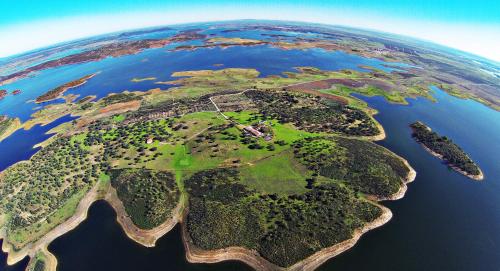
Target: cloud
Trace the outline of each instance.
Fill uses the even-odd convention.
[[[342,25],[365,28],[406,35],[424,39],[496,60],[500,62],[500,25],[460,24],[454,24],[431,21],[407,20],[400,18],[371,14],[365,11],[342,9],[317,9],[304,6],[272,7],[245,7],[234,5],[221,8],[200,8],[168,10],[111,14],[70,17],[19,24],[0,28],[0,36],[2,40],[0,44],[0,57],[3,57],[54,44],[75,39],[124,30],[153,26],[193,22],[216,21],[238,19],[265,19],[290,20]]]

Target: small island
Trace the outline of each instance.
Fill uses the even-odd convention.
[[[60,97],[63,93],[72,88],[75,88],[84,84],[90,79],[96,75],[98,73],[94,73],[94,74],[87,75],[83,77],[73,81],[66,83],[47,92],[36,98],[35,102],[40,103],[49,101],[54,100]]]
[[[138,78],[136,77],[132,79],[131,78],[131,82],[137,83],[145,81],[152,81],[158,79],[155,77],[150,77]]]
[[[482,172],[479,167],[475,164],[463,150],[450,139],[445,136],[441,136],[435,132],[434,132],[427,126],[421,122],[418,121],[410,125],[413,131],[412,136],[425,147],[425,149],[435,156],[445,161],[451,168],[464,175],[475,180],[482,180],[484,177]]]

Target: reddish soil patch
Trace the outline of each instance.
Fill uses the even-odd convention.
[[[138,109],[140,105],[140,101],[138,100],[135,100],[131,101],[122,103],[118,103],[106,106],[98,111],[102,114],[112,115],[113,114],[136,110]]]

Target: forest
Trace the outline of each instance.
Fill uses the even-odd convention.
[[[169,218],[179,199],[179,191],[175,184],[174,176],[171,173],[163,171],[154,171],[142,169],[116,169],[110,171],[111,183],[116,190],[119,198],[123,203],[127,212],[136,226],[143,229],[151,229],[159,225]]]
[[[338,137],[334,138],[327,138],[317,137],[315,138],[308,138],[294,142],[294,152],[295,158],[299,160],[317,175],[336,180],[341,180],[355,191],[379,197],[387,197],[397,192],[408,172],[407,166],[398,158],[382,147],[366,141]]]
[[[353,108],[338,102],[323,99],[317,96],[313,96],[309,94],[301,94],[283,91],[272,91],[250,90],[245,92],[245,95],[251,99],[259,108],[259,112],[265,117],[275,118],[284,123],[290,122],[299,128],[311,132],[318,132],[339,133],[351,136],[373,136],[381,133],[368,114],[358,109]]]
[[[460,147],[449,138],[445,136],[441,136],[421,122],[415,122],[410,125],[413,132],[412,135],[417,141],[434,152],[442,156],[442,159],[446,161],[451,167],[456,167],[470,175],[480,175],[481,173],[479,168]]]
[[[190,207],[187,223],[189,233],[195,244],[204,249],[217,249],[232,246],[241,246],[258,251],[262,257],[280,266],[287,267],[311,255],[319,250],[350,238],[354,230],[375,219],[381,214],[380,208],[360,198],[351,190],[335,183],[316,186],[311,190],[303,194],[282,195],[261,193],[250,189],[240,183],[242,177],[236,169],[215,169],[196,173],[185,182],[187,190],[190,195]]]
[[[86,147],[80,142],[68,137],[59,137],[53,143],[37,152],[30,160],[18,163],[8,168],[0,176],[0,209],[10,217],[5,227],[9,233],[19,232],[16,244],[21,246],[44,231],[46,227],[50,227],[61,220],[67,219],[65,210],[71,209],[68,204],[77,202],[96,181],[99,177],[100,171],[94,161],[94,157]]]

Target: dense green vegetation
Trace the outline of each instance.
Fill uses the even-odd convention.
[[[134,224],[143,229],[150,229],[159,225],[169,218],[179,199],[179,191],[176,186],[174,176],[170,173],[162,171],[153,171],[141,169],[133,170],[127,168],[122,170],[111,170],[111,185],[116,188],[118,196],[123,203]]]
[[[99,167],[95,164],[93,155],[88,151],[82,143],[69,137],[60,137],[48,146],[42,149],[28,161],[18,163],[2,172],[0,186],[0,209],[10,217],[5,225],[9,233],[17,233],[17,241],[22,244],[43,231],[45,227],[50,227],[61,219],[66,219],[70,214],[65,211],[69,203],[78,199],[94,184],[99,175]]]
[[[45,262],[40,260],[37,260],[34,264],[32,270],[33,271],[45,271]]]
[[[413,131],[413,137],[419,142],[434,152],[442,156],[444,160],[452,166],[456,167],[470,175],[479,175],[480,173],[479,167],[473,162],[463,150],[450,139],[445,136],[441,136],[434,132],[424,124],[420,122],[416,122],[410,125]]]
[[[237,70],[242,73],[233,78],[230,73],[221,73],[221,92],[202,88],[220,84],[208,71],[200,72],[204,79],[181,100],[178,91],[164,92],[114,94],[95,102],[86,102],[90,116],[68,124],[57,136],[47,141],[44,148],[28,161],[12,166],[0,176],[0,209],[8,215],[0,218],[7,227],[9,241],[20,247],[38,238],[73,214],[82,197],[98,181],[114,187],[133,223],[141,229],[152,229],[168,219],[179,202],[188,204],[187,225],[188,231],[196,246],[206,249],[240,246],[258,251],[263,257],[280,266],[289,266],[322,249],[350,238],[355,230],[380,216],[382,211],[366,194],[385,198],[398,191],[409,170],[404,163],[389,151],[369,141],[351,138],[378,135],[380,131],[364,107],[350,106],[341,101],[299,92],[253,87],[247,91],[226,90],[224,86],[238,80],[254,81],[258,74],[247,74],[247,70]],[[132,113],[108,105],[141,99],[141,107]],[[100,112],[103,107],[108,109],[106,118]],[[249,132],[248,125],[261,133]],[[166,93],[173,93],[173,98],[165,98]],[[285,81],[293,78],[279,78]]]
[[[103,103],[106,105],[117,103],[127,102],[141,99],[142,98],[132,93],[117,93],[119,94],[114,94],[106,97],[102,99]]]
[[[216,249],[231,246],[241,246],[257,250],[263,257],[280,266],[288,266],[307,257],[319,250],[350,238],[353,230],[376,218],[381,214],[381,210],[376,206],[356,196],[354,192],[343,186],[335,183],[317,186],[313,189],[303,194],[282,195],[274,194],[262,194],[241,184],[243,178],[236,169],[216,169],[196,173],[186,181],[186,187],[190,196],[190,209],[187,222],[189,233],[196,245],[206,249]]]
[[[308,94],[300,94],[288,92],[251,90],[244,93],[258,106],[260,113],[266,117],[276,118],[283,123],[291,122],[298,128],[311,132],[321,132],[340,133],[353,136],[372,136],[376,135],[380,132],[371,118],[368,114],[358,109],[343,105],[334,101],[323,100],[319,97],[312,96]]]
[[[407,166],[397,157],[382,147],[366,141],[360,140],[337,137],[338,138],[309,138],[295,142],[294,147],[294,153],[296,158],[318,175],[343,182],[354,190],[367,194],[374,195],[381,197],[386,197],[397,192],[408,172]]]
[[[97,122],[91,125],[87,134],[84,140],[84,144],[89,147],[95,145],[102,144],[104,148],[103,156],[98,159],[105,170],[109,170],[114,165],[118,163],[127,167],[136,166],[144,162],[152,161],[158,158],[161,154],[158,148],[160,142],[167,143],[172,137],[171,128],[173,124],[173,120],[153,120],[141,122],[127,123],[118,126],[104,122]],[[155,144],[148,144],[148,139],[151,143],[155,142]],[[110,123],[115,123],[114,118]]]

